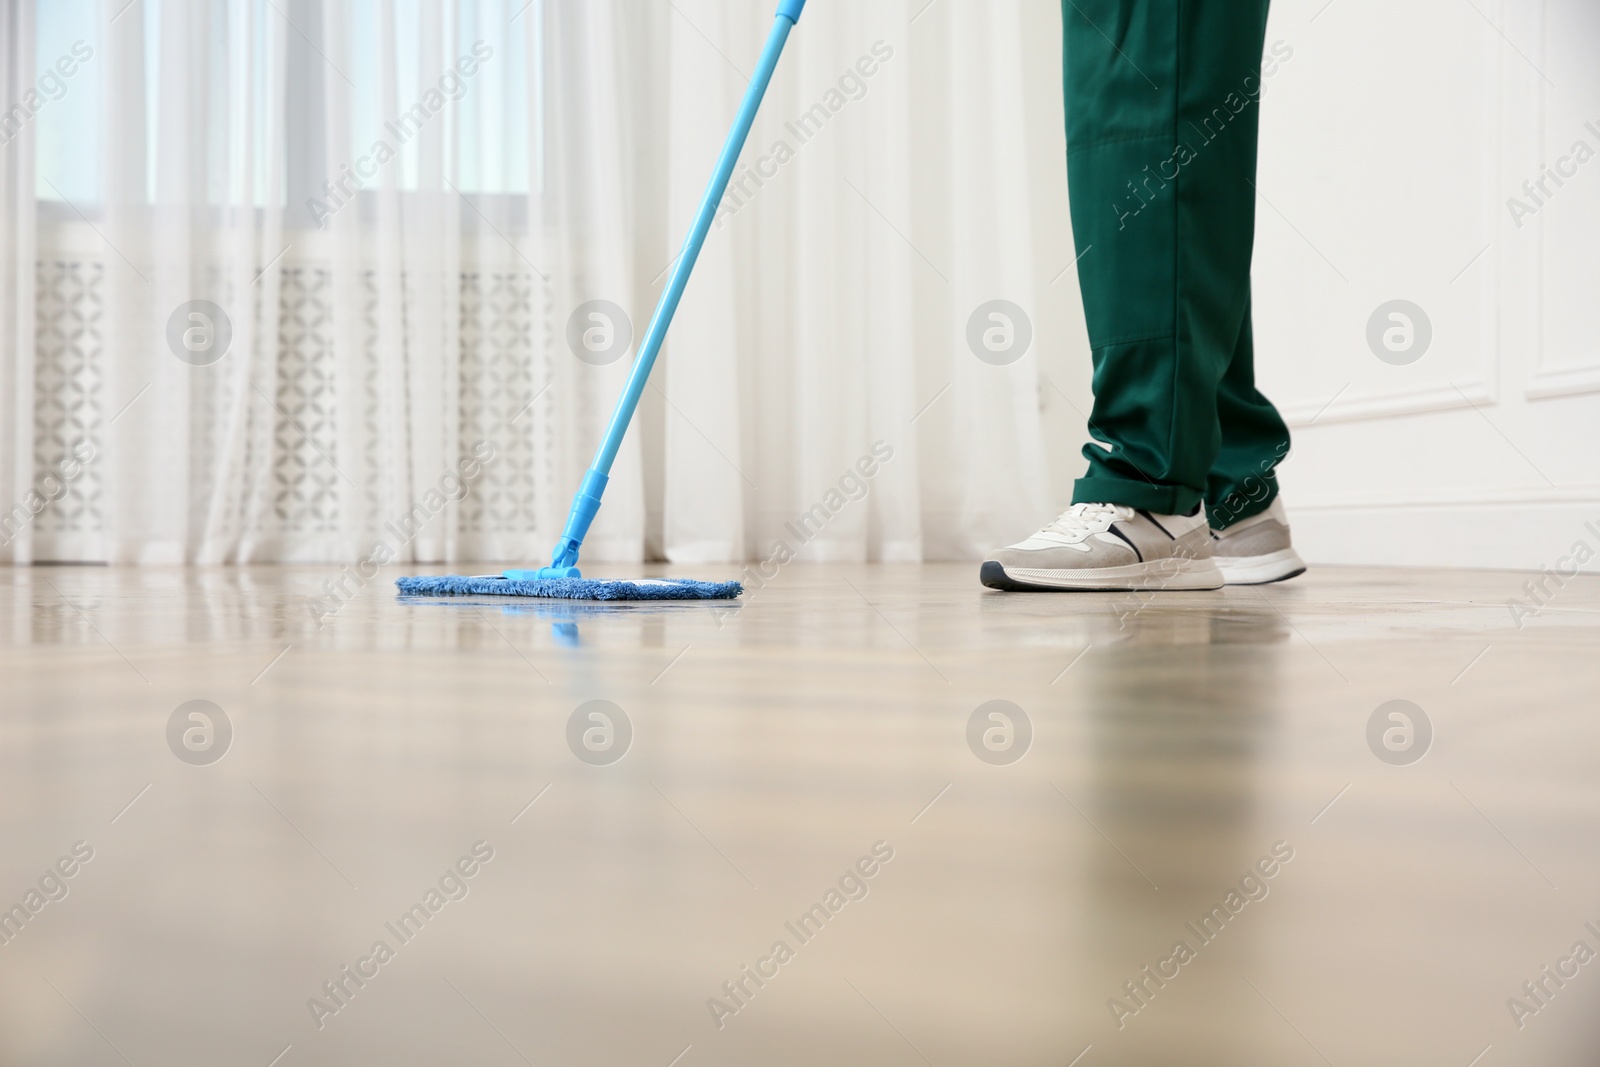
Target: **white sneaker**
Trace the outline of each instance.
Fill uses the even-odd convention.
[[[1216,565],[1229,585],[1259,585],[1287,580],[1305,572],[1307,566],[1292,546],[1287,515],[1280,496],[1263,512],[1221,531],[1211,531],[1211,537]]]
[[[1010,591],[1054,590],[1069,591],[1210,590],[1221,588],[1225,581],[1212,558],[1212,542],[1202,506],[1189,516],[1160,515],[1112,504],[1077,504],[1028,539],[995,552],[982,565],[979,578],[986,587]]]

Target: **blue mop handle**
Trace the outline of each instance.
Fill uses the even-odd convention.
[[[802,13],[807,0],[781,0],[774,25],[693,225],[649,327],[598,452],[575,499],[561,543],[557,546],[550,571],[576,571],[578,552],[598,509],[614,461],[629,427],[684,292],[715,218],[788,38]]]
[[[592,468],[608,475],[713,223],[788,38],[801,13],[806,0],[783,0],[767,43],[685,245],[643,341],[623,395],[616,409]]]

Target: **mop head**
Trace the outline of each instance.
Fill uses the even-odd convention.
[[[434,597],[483,595],[601,601],[721,600],[737,598],[744,590],[739,582],[712,583],[687,579],[651,579],[613,580],[574,578],[515,580],[494,576],[429,576],[401,578],[396,583],[401,595]]]

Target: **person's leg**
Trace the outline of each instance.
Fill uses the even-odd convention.
[[[1268,584],[1303,574],[1307,566],[1293,547],[1287,514],[1279,501],[1275,468],[1289,453],[1290,437],[1282,417],[1254,385],[1253,327],[1247,310],[1234,356],[1218,390],[1217,405],[1222,444],[1209,476],[1205,511],[1212,534],[1213,559],[1227,584]]]
[[[1290,452],[1290,436],[1286,424],[1272,403],[1255,388],[1253,337],[1248,307],[1236,350],[1217,391],[1217,410],[1221,435],[1220,449],[1209,473],[1205,504],[1210,527],[1219,531],[1266,511],[1279,494],[1275,468]]]
[[[1028,539],[993,553],[979,571],[984,585],[1003,590],[1215,589],[1227,582],[1277,581],[1298,572],[1280,510],[1260,512],[1272,502],[1271,469],[1287,450],[1282,421],[1253,385],[1249,278],[1253,242],[1260,69],[1269,0],[1063,0],[1068,166],[1074,235],[1094,365],[1095,404],[1088,428],[1100,444],[1084,448],[1090,471],[1076,483],[1073,507]],[[1232,530],[1213,534],[1199,505],[1243,493]]]
[[[1075,503],[1112,503],[1164,514],[1186,514],[1216,489],[1210,476],[1220,453],[1229,453],[1222,479],[1271,459],[1274,445],[1260,427],[1271,407],[1254,391],[1249,360],[1249,275],[1253,243],[1260,70],[1269,0],[1064,0],[1066,109],[1071,212],[1094,368],[1095,403],[1089,430],[1106,447],[1085,446],[1089,471],[1075,486]],[[1243,355],[1234,382],[1227,377],[1239,354]],[[1219,420],[1219,401],[1225,406],[1229,430]]]

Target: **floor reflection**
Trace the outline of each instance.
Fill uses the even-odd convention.
[[[1258,915],[1273,886],[1255,866],[1265,858],[1276,877],[1283,863],[1271,856],[1280,835],[1259,819],[1260,772],[1284,707],[1280,669],[1291,630],[1277,611],[1241,605],[1218,614],[1143,609],[1102,642],[1080,667],[1088,707],[1090,747],[1088,785],[1079,810],[1115,847],[1095,850],[1083,880],[1082,929],[1108,1022],[1135,1048],[1156,1052],[1192,1042],[1214,1050],[1230,1047],[1229,1031],[1238,1026],[1238,986],[1222,976],[1256,953],[1264,930]],[[1204,1053],[1187,1062],[1211,1062]]]
[[[412,609],[442,608],[475,613],[490,612],[508,618],[530,618],[550,621],[552,639],[558,648],[582,648],[580,623],[589,622],[599,624],[612,621],[712,617],[721,625],[736,617],[741,609],[737,604],[713,607],[704,604],[663,602],[607,603],[553,599],[497,597],[493,596],[434,598],[430,597],[396,596],[396,603]],[[645,641],[646,645],[660,643]]]

